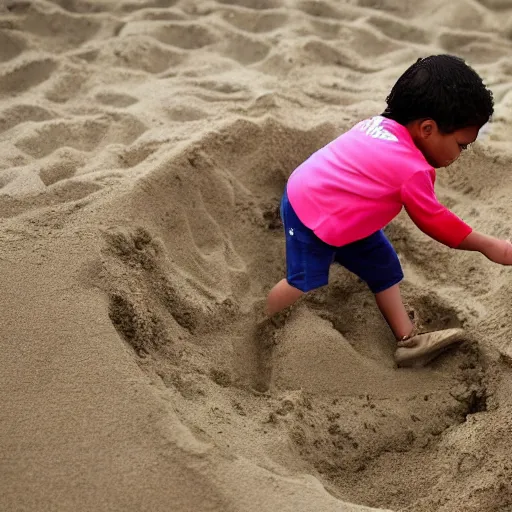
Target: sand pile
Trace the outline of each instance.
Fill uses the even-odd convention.
[[[443,201],[478,230],[510,238],[512,71],[512,5],[504,0],[411,1],[387,0],[119,0],[5,0],[0,6],[0,257],[2,323],[0,389],[0,508],[4,510],[318,511],[408,510],[413,511],[512,511],[512,408],[510,271],[474,254],[450,251],[422,235],[404,215],[387,228],[405,269],[404,296],[424,327],[464,326],[468,337],[461,347],[422,370],[395,370],[392,359],[394,342],[364,285],[341,268],[332,271],[331,284],[296,305],[263,352],[252,340],[265,292],[284,274],[284,245],[277,209],[286,178],[303,159],[362,117],[381,112],[386,93],[398,75],[417,57],[443,51],[465,56],[496,93],[496,116],[490,129],[456,165],[439,173],[438,193]]]

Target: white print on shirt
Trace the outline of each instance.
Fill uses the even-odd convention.
[[[367,135],[373,138],[383,140],[398,142],[398,138],[380,125],[385,118],[381,116],[377,116],[362,122],[359,126],[359,130],[363,132]]]
[[[289,233],[292,237],[294,235],[294,231],[293,228],[291,228],[289,229]]]

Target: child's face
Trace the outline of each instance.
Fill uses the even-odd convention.
[[[415,144],[423,154],[428,162],[435,168],[446,167],[453,163],[467,147],[467,146],[475,141],[478,135],[479,128],[475,126],[467,127],[448,134],[440,132],[435,121],[429,119],[422,121],[417,121],[408,126],[408,128]]]

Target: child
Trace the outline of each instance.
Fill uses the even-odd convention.
[[[461,329],[453,329],[417,334],[402,302],[399,286],[403,273],[395,251],[382,230],[404,207],[415,224],[432,238],[452,248],[480,252],[492,261],[505,265],[512,264],[512,244],[478,233],[437,201],[434,190],[435,168],[449,166],[476,139],[481,127],[489,121],[493,113],[493,97],[476,72],[461,59],[450,55],[437,55],[418,60],[398,79],[386,101],[387,107],[383,114],[363,121],[312,155],[291,174],[281,202],[281,215],[285,228],[287,276],[270,291],[266,302],[267,314],[272,316],[291,305],[305,293],[327,284],[330,265],[334,262],[342,265],[365,281],[375,296],[378,307],[399,342],[394,359],[399,366],[421,366],[431,360],[450,344],[460,339]]]

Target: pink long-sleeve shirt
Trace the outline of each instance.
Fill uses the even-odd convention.
[[[293,172],[288,181],[287,192],[289,200],[300,220],[322,240],[331,245],[339,247],[366,237],[387,225],[404,207],[416,225],[429,236],[450,247],[456,247],[471,233],[472,228],[439,202],[434,192],[435,171],[415,145],[407,128],[392,120],[377,116],[359,123],[350,130],[313,154]]]

